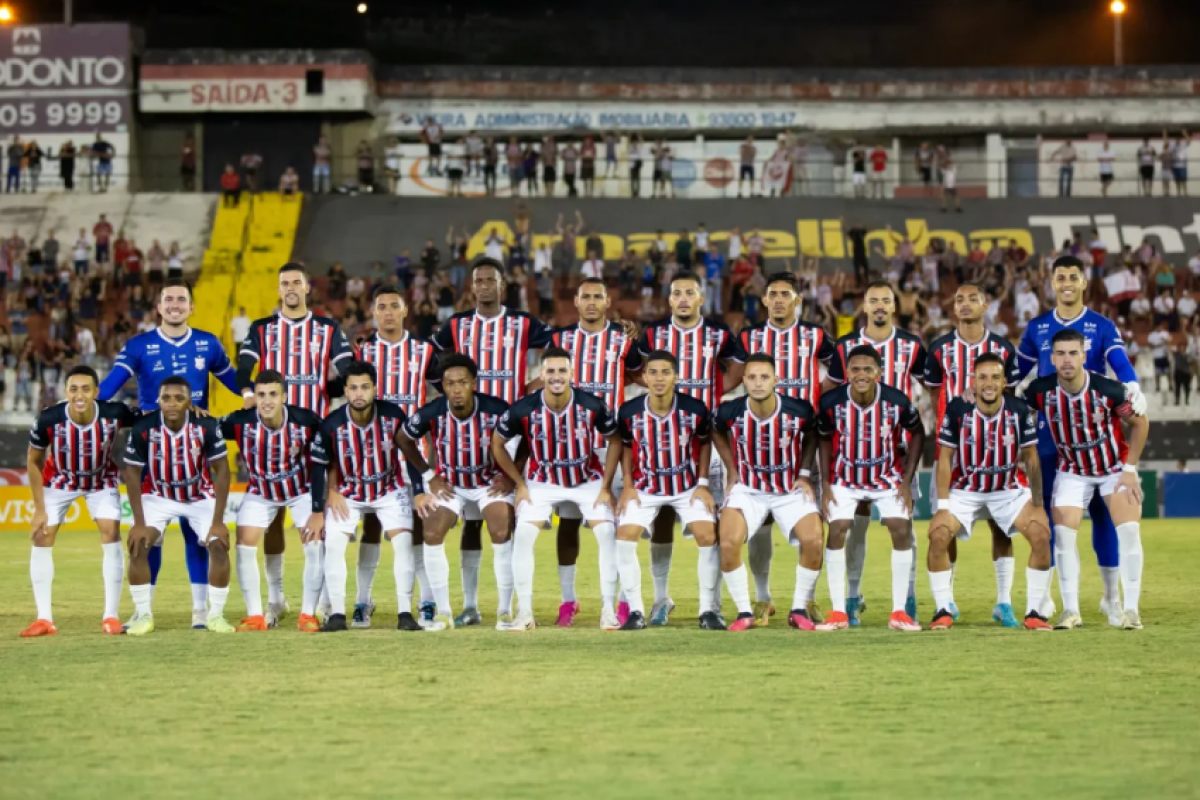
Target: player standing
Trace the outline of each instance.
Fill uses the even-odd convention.
[[[441,353],[458,353],[468,356],[478,367],[477,387],[480,393],[494,396],[511,406],[526,393],[529,351],[543,349],[551,343],[552,330],[549,326],[525,313],[512,311],[502,306],[505,284],[503,264],[493,259],[485,257],[474,260],[471,273],[472,288],[476,299],[476,308],[453,316],[438,332],[433,343]],[[482,520],[464,521],[462,536],[461,569],[464,597],[464,610],[455,619],[456,627],[481,624],[478,608],[478,586],[482,549]]]
[[[920,462],[925,433],[918,411],[906,395],[880,379],[884,359],[870,345],[859,345],[845,355],[846,384],[822,396],[818,417],[822,508],[829,525],[825,558],[832,610],[817,630],[836,630],[848,627],[846,588],[846,536],[861,503],[875,504],[892,540],[892,592],[893,608],[888,627],[901,631],[920,631],[920,627],[906,610],[913,554],[911,517],[912,511],[912,482]],[[901,471],[899,442],[908,438],[908,447]]]
[[[378,379],[377,397],[399,405],[407,417],[412,417],[428,400],[428,385],[436,380],[437,368],[436,352],[432,344],[408,334],[405,325],[408,308],[398,287],[383,285],[374,290],[372,312],[377,331],[360,346],[359,359],[375,366]],[[382,530],[375,515],[367,514],[363,521],[363,532],[358,548],[356,578],[357,595],[351,622],[352,627],[369,628],[374,606],[371,597],[371,590],[380,556]],[[420,591],[419,622],[425,626],[433,621],[434,605],[424,566],[422,520],[417,516],[414,521],[414,569]],[[422,454],[428,454],[423,440],[420,445]]]
[[[927,354],[923,343],[918,336],[895,326],[896,296],[894,288],[884,280],[869,284],[864,296],[864,308],[867,318],[866,326],[839,339],[836,346],[837,356],[831,362],[828,377],[833,384],[843,384],[846,379],[849,353],[862,344],[873,348],[881,358],[880,379],[884,384],[900,391],[910,402],[914,402],[914,380],[924,377]],[[846,538],[846,565],[849,578],[849,595],[846,608],[850,624],[856,627],[865,604],[860,589],[866,554],[866,533],[870,523],[869,503],[862,502],[853,516],[853,524]],[[912,535],[913,558],[905,609],[911,619],[916,620],[917,608],[915,589],[917,549],[916,536]],[[902,449],[907,446],[907,436],[897,441]],[[915,483],[910,490],[913,497],[918,495],[918,489]]]
[[[59,528],[73,502],[82,496],[99,530],[102,545],[105,598],[102,629],[105,634],[122,634],[124,630],[117,616],[124,571],[120,534],[121,502],[117,485],[117,468],[110,458],[117,429],[132,426],[138,415],[122,403],[96,402],[99,380],[95,371],[89,366],[75,366],[66,377],[66,401],[41,411],[30,433],[27,468],[33,504],[30,571],[37,611],[36,621],[21,632],[22,638],[56,634],[51,607],[51,589],[54,576],[53,548]]]
[[[402,462],[396,446],[406,416],[397,405],[376,398],[376,376],[374,366],[354,360],[343,374],[347,402],[325,418],[311,452],[313,460],[329,467],[327,500],[313,496],[313,513],[306,530],[312,532],[325,528],[325,583],[331,607],[323,631],[347,631],[345,611],[347,569],[345,557],[348,544],[364,514],[375,513],[395,552],[394,571],[398,604],[398,630],[411,631],[422,630],[412,614],[413,558],[411,495],[401,473]]]
[[[148,557],[152,545],[161,539],[168,524],[175,519],[186,519],[195,531],[203,531],[202,545],[209,550],[207,630],[219,633],[231,633],[235,630],[224,618],[224,607],[230,590],[229,531],[223,520],[229,490],[230,474],[226,445],[216,418],[198,416],[192,412],[191,396],[194,391],[186,378],[174,374],[163,380],[158,389],[158,410],[142,417],[134,424],[125,450],[123,476],[135,525],[128,532],[130,593],[135,606],[135,615],[126,632],[140,637],[153,631],[151,572]]]
[[[941,430],[945,410],[954,399],[964,397],[971,403],[975,398],[972,382],[976,361],[982,354],[995,353],[1002,359],[1006,384],[1014,387],[1020,379],[1015,347],[1006,339],[986,330],[982,319],[989,299],[980,285],[965,282],[959,286],[954,297],[956,330],[937,339],[931,344],[926,361],[923,382],[932,395],[937,414],[937,430]],[[1001,529],[994,520],[988,520],[992,538],[993,562],[997,587],[997,598],[992,617],[1006,627],[1018,627],[1021,623],[1017,620],[1011,604],[1011,591],[1015,568],[1010,532]],[[947,608],[956,619],[958,611],[953,601],[953,582],[957,557],[957,537],[949,540],[951,595]],[[985,508],[980,518],[988,519]]]
[[[535,629],[532,603],[534,568],[534,549],[539,530],[548,526],[555,507],[573,502],[594,533],[598,544],[602,602],[601,628],[617,628],[614,604],[618,580],[615,556],[615,530],[611,506],[611,482],[621,454],[615,416],[597,396],[572,388],[571,356],[562,348],[550,347],[543,354],[542,371],[543,388],[523,398],[502,415],[493,435],[492,455],[499,467],[516,485],[515,497],[517,518],[513,559],[513,574],[518,604],[517,617],[506,630],[526,631]],[[519,435],[528,444],[530,455],[523,471],[512,461],[505,444]],[[597,431],[610,442],[606,462],[602,469],[592,436]]]
[[[666,351],[676,357],[678,365],[677,390],[699,400],[714,414],[728,385],[736,386],[740,381],[744,354],[740,341],[724,324],[701,316],[705,289],[704,282],[694,274],[684,273],[676,276],[670,285],[669,303],[672,317],[647,327],[638,343],[644,357],[657,350]],[[674,604],[669,595],[669,575],[673,549],[675,518],[673,511],[664,509],[658,516],[651,536],[650,559],[655,597],[649,620],[649,625],[665,625]],[[720,458],[713,452],[709,469],[710,490],[716,504],[721,505],[725,500],[723,469]],[[712,577],[713,597],[705,605],[720,608],[720,576],[714,572]],[[714,562],[713,570],[719,570],[719,560]]]
[[[286,403],[325,417],[329,407],[329,385],[331,369],[344,376],[354,354],[346,336],[334,320],[312,314],[307,305],[310,282],[304,266],[289,262],[280,268],[278,276],[278,291],[281,302],[279,312],[253,322],[237,356],[237,383],[247,408],[254,408],[253,368],[274,370],[285,377],[287,390]],[[283,534],[283,514],[278,514],[268,527],[264,542],[264,567],[268,584],[267,624],[272,628],[287,614],[288,606],[283,590],[285,540]]]
[[[312,515],[313,497],[326,497],[326,468],[312,460],[309,453],[323,421],[310,411],[285,403],[286,380],[275,370],[261,370],[255,380],[255,408],[237,411],[220,420],[223,437],[237,443],[247,468],[249,484],[237,516],[236,539],[236,573],[246,604],[247,616],[237,628],[242,631],[265,630],[268,626],[262,610],[256,547],[267,529],[286,507],[296,528],[304,530]],[[304,546],[305,562],[302,612],[299,621],[300,631],[313,632],[320,629],[314,614],[322,586],[322,570],[318,531],[309,529],[302,538],[313,540]]]
[[[715,579],[714,561],[719,564],[719,551],[716,546],[715,505],[709,489],[708,469],[711,463],[711,415],[707,407],[697,399],[676,391],[677,360],[667,351],[653,351],[646,359],[645,380],[649,393],[622,404],[617,420],[622,446],[622,472],[629,475],[615,507],[619,518],[616,547],[617,569],[630,611],[626,620],[608,620],[618,622],[622,630],[641,630],[647,626],[641,590],[641,572],[637,554],[638,539],[649,533],[661,508],[672,508],[699,547],[698,572],[700,591],[700,628],[711,630],[724,630],[718,607],[710,606],[714,591],[709,582]]]
[[[974,403],[965,399],[960,392],[942,411],[938,434],[940,447],[937,470],[938,511],[929,527],[928,571],[936,610],[929,629],[948,629],[953,624],[952,564],[948,548],[956,536],[969,540],[975,520],[985,518],[1007,537],[1019,531],[1030,542],[1031,552],[1027,569],[1027,601],[1024,627],[1033,630],[1050,630],[1050,625],[1039,611],[1050,584],[1050,527],[1042,501],[1040,463],[1037,457],[1037,414],[1023,401],[1004,392],[1013,359],[997,352],[976,353],[972,363]]]
[[[769,321],[745,329],[738,335],[746,354],[765,353],[774,358],[777,381],[775,391],[785,396],[805,400],[815,411],[822,392],[837,385],[821,378],[821,365],[830,366],[836,354],[834,343],[820,326],[798,321],[801,298],[796,279],[791,273],[781,272],[768,277],[765,300]],[[769,530],[754,532],[749,538],[748,558],[755,583],[757,601],[752,605],[757,624],[765,626],[774,612],[769,586],[769,579],[773,548],[772,536]],[[817,612],[810,596],[804,608],[817,622]]]
[[[745,631],[756,625],[740,548],[749,536],[770,535],[771,528],[762,524],[770,514],[793,543],[799,544],[800,558],[789,626],[803,630],[815,629],[807,609],[819,576],[822,560],[822,527],[813,489],[808,479],[817,443],[814,408],[805,400],[776,393],[776,357],[762,352],[747,356],[743,381],[747,394],[720,405],[714,425],[714,440],[732,484],[722,513],[721,569],[727,586],[739,612],[729,631]]]
[[[1084,336],[1085,371],[1105,375],[1109,366],[1128,390],[1130,403],[1136,415],[1144,415],[1147,407],[1119,330],[1111,320],[1083,306],[1087,280],[1081,260],[1068,255],[1059,257],[1052,266],[1052,279],[1056,300],[1056,309],[1034,319],[1026,329],[1018,349],[1020,374],[1025,377],[1035,369],[1038,378],[1054,374],[1051,339],[1062,329],[1075,330]],[[1124,611],[1120,598],[1119,552],[1118,535],[1107,506],[1101,496],[1095,496],[1088,507],[1092,523],[1092,543],[1098,559],[1104,590],[1100,608],[1114,627],[1124,627]],[[1051,508],[1059,456],[1053,437],[1042,418],[1039,422],[1039,454],[1042,460],[1044,504]],[[1049,600],[1044,615],[1048,617],[1054,613]],[[1057,551],[1052,537],[1052,548]]]
[[[496,466],[491,454],[492,434],[508,406],[497,398],[476,393],[477,367],[467,356],[452,353],[441,360],[443,394],[408,418],[398,443],[405,460],[422,473],[427,492],[414,497],[414,506],[422,520],[430,585],[437,605],[435,621],[426,629],[439,630],[454,626],[449,591],[449,566],[443,543],[447,534],[468,511],[486,521],[494,552],[494,571],[498,592],[497,630],[505,630],[512,621],[513,570],[512,565],[513,483]],[[428,436],[432,436],[437,468],[433,470],[416,446]]]
[[[159,386],[165,376],[183,377],[190,387],[191,406],[202,411],[208,408],[210,373],[232,392],[238,393],[234,370],[218,336],[211,333],[190,328],[188,321],[195,309],[190,287],[181,280],[166,281],[160,292],[157,307],[160,323],[157,328],[130,338],[115,359],[113,367],[100,386],[98,398],[102,403],[111,400],[133,376],[138,383],[138,409],[144,413],[158,410]],[[208,615],[206,608],[210,556],[197,535],[208,530],[193,530],[188,518],[180,518],[185,547],[185,552],[193,601],[192,628],[205,629]],[[161,566],[161,540],[154,540],[147,557],[152,595]]]
[[[1119,570],[1124,597],[1121,627],[1127,630],[1142,629],[1139,606],[1144,555],[1140,535],[1142,493],[1137,466],[1149,433],[1149,420],[1133,409],[1131,389],[1107,377],[1087,371],[1084,366],[1089,356],[1086,336],[1078,330],[1063,329],[1051,338],[1053,374],[1034,381],[1025,392],[1031,404],[1041,412],[1058,451],[1058,471],[1052,504],[1063,611],[1054,628],[1069,629],[1083,626],[1078,600],[1080,561],[1076,542],[1078,527],[1095,494],[1099,496],[1107,507],[1117,534]],[[1132,433],[1127,443],[1121,423],[1130,426]]]
[[[606,319],[610,303],[605,282],[597,278],[585,278],[580,283],[573,302],[579,313],[579,323],[555,330],[551,343],[566,350],[571,356],[574,387],[600,397],[615,414],[625,401],[625,389],[629,374],[641,370],[642,357],[635,345],[635,336],[631,336],[622,323]],[[580,547],[579,536],[582,519],[570,516],[574,512],[570,506],[564,509],[567,516],[560,514],[557,535],[557,547],[559,562],[559,577],[562,599],[556,625],[569,628],[580,608],[575,594],[575,570]],[[602,463],[606,460],[606,439],[596,432],[594,443]],[[622,472],[614,480],[613,492],[619,495],[623,485]]]

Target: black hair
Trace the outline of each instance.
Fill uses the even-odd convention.
[[[688,271],[677,273],[672,279],[671,282],[672,286],[675,282],[682,281],[694,281],[703,292],[704,287],[704,283],[696,273]]]
[[[646,358],[644,363],[648,364],[653,361],[664,361],[670,364],[674,371],[678,373],[678,360],[676,356],[670,352],[665,350],[660,349],[652,351]]]
[[[471,270],[472,278],[478,269],[489,267],[495,269],[500,279],[504,281],[505,275],[505,270],[503,265],[499,260],[484,256],[478,258],[472,263]]]
[[[586,277],[581,280],[578,288],[581,288],[586,285],[598,285],[604,288],[607,293],[607,284],[602,278]]]
[[[160,301],[165,289],[174,288],[183,288],[187,290],[189,299],[193,301],[194,297],[191,285],[182,279],[174,278],[164,282],[158,293]]]
[[[874,362],[877,368],[882,368],[882,359],[878,351],[870,345],[862,344],[851,349],[847,355],[846,360],[847,365],[854,357],[868,357]]]
[[[159,391],[161,392],[162,388],[166,386],[180,386],[187,390],[187,395],[190,399],[191,393],[191,387],[187,380],[181,376],[173,375],[165,378],[159,385]]]
[[[288,262],[281,266],[278,271],[278,274],[282,274],[286,272],[299,272],[304,276],[306,280],[310,278],[304,265],[298,262]]]
[[[1069,329],[1062,329],[1053,336],[1051,341],[1052,347],[1061,342],[1079,342],[1082,346],[1085,342],[1085,337],[1077,330]]]
[[[286,383],[284,377],[280,372],[270,369],[266,369],[260,371],[256,377],[254,383],[255,386],[275,384],[286,387]]]
[[[979,366],[987,364],[994,364],[998,365],[1003,369],[1005,362],[1004,358],[995,352],[987,352],[978,356],[975,360],[975,368],[977,372]]]
[[[973,281],[964,281],[958,285],[958,289],[967,288],[967,287],[975,289],[982,295],[986,296],[988,293],[981,283]]]
[[[1072,268],[1084,272],[1084,266],[1081,260],[1075,256],[1071,255],[1063,255],[1056,259],[1052,266],[1052,273],[1060,268]]]
[[[776,369],[776,365],[774,357],[768,353],[758,352],[748,356],[745,362],[745,366],[756,363],[765,364],[771,367],[773,373]]]
[[[780,271],[771,274],[767,279],[766,284],[768,287],[773,284],[782,282],[786,284],[795,292],[799,295],[799,287],[797,279],[792,273]]]
[[[381,296],[390,295],[398,295],[402,300],[404,299],[402,290],[398,286],[383,284],[374,289],[372,293],[372,300],[373,302]]]
[[[439,368],[442,375],[448,370],[452,368],[465,368],[472,378],[477,378],[478,374],[478,368],[476,362],[467,355],[458,353],[451,353],[441,358],[439,362]]]
[[[360,377],[365,376],[370,378],[373,384],[377,384],[377,372],[375,366],[370,363],[356,360],[351,363],[343,377],[344,381],[348,382],[351,377]]]
[[[543,363],[552,358],[564,358],[571,362],[571,356],[569,352],[562,347],[552,346],[544,350],[542,358]]]
[[[97,387],[100,382],[96,370],[89,366],[80,364],[74,367],[69,370],[66,377],[68,379],[74,376],[81,375],[89,377]]]
[[[886,288],[891,291],[894,304],[897,300],[896,289],[886,280],[881,279],[870,282],[867,286],[864,295],[872,289],[881,288]]]

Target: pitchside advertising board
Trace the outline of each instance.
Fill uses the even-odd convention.
[[[28,532],[34,508],[31,492],[28,486],[0,486],[0,533],[11,532]],[[96,525],[88,512],[85,501],[81,498],[72,503],[68,509],[61,530],[96,531]],[[231,488],[225,516],[225,523],[234,523],[245,492],[245,484],[233,484]],[[127,498],[124,485],[120,486],[122,514],[121,525],[126,531],[133,523],[132,511]],[[288,525],[292,524],[289,517],[286,521]]]

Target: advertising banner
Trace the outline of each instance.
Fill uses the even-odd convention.
[[[29,486],[0,486],[0,533],[29,533],[29,523],[35,509]],[[66,531],[97,531],[95,523],[90,516],[85,502],[82,498],[77,500],[68,508],[65,519],[60,529]],[[234,484],[231,488],[224,521],[230,524],[234,523],[244,495],[245,484]],[[121,485],[120,489],[122,500],[122,530],[127,530],[133,523],[132,512],[126,497],[125,487]]]
[[[244,112],[360,112],[369,110],[374,103],[373,84],[367,64],[195,64],[173,65],[146,64],[140,70],[139,102],[141,111],[149,113]],[[308,73],[321,73],[321,92],[308,92]]]

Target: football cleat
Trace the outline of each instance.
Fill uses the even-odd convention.
[[[325,620],[322,630],[325,632],[347,631],[347,621],[344,614],[330,614]]]
[[[1140,612],[1132,610],[1125,610],[1123,614],[1123,624],[1122,626],[1124,630],[1143,630],[1143,625],[1140,619]]]
[[[140,636],[145,635],[153,631],[155,627],[153,616],[149,615],[139,616],[130,622],[126,630],[127,635],[134,636]]]
[[[397,630],[404,631],[419,631],[423,629],[411,612],[405,611],[398,614]]]
[[[904,612],[914,623],[917,621],[917,601],[915,596],[910,596],[906,599]]]
[[[615,611],[612,607],[607,607],[602,610],[600,621],[600,629],[608,631],[620,630],[621,622],[620,622]]]
[[[193,610],[192,615],[192,621],[191,628],[195,630],[207,630],[208,615],[206,610]]]
[[[578,601],[570,601],[561,603],[555,625],[559,627],[572,627],[575,616],[579,613],[580,607]]]
[[[816,630],[821,631],[827,631],[842,630],[848,628],[851,624],[847,612],[831,611],[825,618],[824,622],[816,626]]]
[[[514,620],[505,630],[508,632],[526,632],[535,630],[537,626],[534,618],[531,612],[519,612]]]
[[[667,626],[669,619],[669,614],[674,610],[675,606],[674,602],[669,598],[653,603],[649,618],[649,626]]]
[[[1018,628],[1021,624],[1017,619],[1012,605],[1008,603],[1002,603],[995,606],[992,613],[993,620],[999,623],[1004,627],[1009,628]]]
[[[56,635],[57,631],[56,627],[52,621],[44,619],[37,619],[36,621],[20,632],[21,638],[31,638]]]
[[[752,610],[755,627],[768,627],[770,617],[774,615],[776,610],[773,604],[769,601],[755,601],[752,606]]]
[[[258,615],[243,618],[237,627],[237,632],[243,632],[264,631],[268,629],[264,615]]]
[[[939,609],[935,614],[929,626],[929,630],[946,630],[952,627],[955,617],[948,609]]]
[[[1123,604],[1120,598],[1111,601],[1102,599],[1100,603],[1100,612],[1106,616],[1109,626],[1120,628],[1124,628],[1124,618],[1125,614]]]
[[[226,620],[222,614],[209,614],[206,620],[205,628],[211,632],[223,634],[228,634],[233,633],[237,630]]]
[[[286,601],[279,603],[268,603],[265,619],[268,628],[273,628],[278,627],[279,623],[285,619],[288,615],[290,609]]]
[[[846,617],[849,626],[856,627],[860,625],[860,616],[865,607],[861,597],[850,597],[846,599],[844,616]],[[832,614],[841,612],[830,612]],[[840,627],[846,627],[845,625]]]
[[[327,603],[319,603],[316,609],[316,616],[323,621],[328,619],[331,615],[331,606]]]
[[[788,624],[790,628],[806,631],[812,631],[816,629],[814,622],[805,609],[794,609],[789,613],[788,620]]]
[[[824,616],[819,606],[815,600],[808,600],[805,610],[809,619],[816,625],[822,623],[824,620]]]
[[[703,630],[726,630],[726,627],[717,613],[712,611],[708,611],[701,614],[699,618],[699,628]],[[748,622],[746,626],[747,628],[751,626],[753,621],[753,615],[746,618]]]
[[[478,610],[474,608],[465,608],[454,620],[454,628],[467,627],[477,625],[481,625],[482,619]]]
[[[618,622],[623,626],[629,618],[631,613],[629,603],[625,601],[618,602],[617,611],[616,611]],[[644,624],[644,614],[643,616],[643,626]]]
[[[371,617],[374,610],[364,603],[356,603],[351,617],[350,626],[356,628],[369,629],[371,626]]]
[[[135,610],[128,620],[122,623],[123,627],[127,630],[138,618],[138,614],[136,610]]]
[[[115,617],[107,617],[102,622],[102,632],[108,635],[120,635],[125,633],[125,629],[120,620]]]
[[[958,620],[960,615],[957,605],[952,601],[947,608],[953,620],[956,621]]]
[[[1045,617],[1034,611],[1027,614],[1024,620],[1024,628],[1028,630],[1043,631],[1049,631],[1054,630]]]
[[[730,631],[737,632],[747,631],[757,626],[757,618],[755,614],[751,613],[747,614],[739,614],[737,618],[726,629]],[[702,617],[701,627],[704,627]]]
[[[1068,630],[1081,627],[1083,626],[1083,621],[1079,612],[1068,610],[1064,610],[1057,621],[1054,626],[1054,630]]]
[[[921,630],[921,626],[915,622],[909,614],[904,611],[895,611],[890,615],[888,624],[890,629],[908,632],[915,632]]]
[[[316,616],[302,613],[298,620],[298,630],[302,632],[310,633],[322,631],[320,622]]]
[[[433,619],[426,624],[423,629],[427,632],[438,632],[452,629],[456,626],[454,620],[449,614],[444,615],[435,615]]]
[[[432,602],[424,602],[419,605],[417,618],[419,623],[423,628],[428,626],[433,620],[436,615],[436,604]]]
[[[631,611],[627,619],[618,630],[625,631],[644,630],[647,626],[645,615],[639,611]]]
[[[510,627],[513,621],[513,617],[512,613],[506,611],[498,613],[495,628],[498,631],[505,631]]]
[[[1045,619],[1048,620],[1055,616],[1057,609],[1056,605],[1049,591],[1047,591],[1042,603],[1038,610],[1040,616]]]

